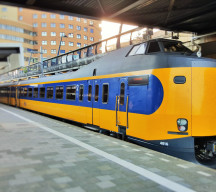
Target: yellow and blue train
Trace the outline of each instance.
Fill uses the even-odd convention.
[[[216,166],[216,88],[215,84],[216,80],[216,60],[205,58],[199,58],[179,41],[160,39],[155,39],[139,44],[126,47],[109,53],[90,64],[83,67],[76,71],[53,76],[8,83],[4,83],[0,85],[0,102],[54,116],[79,122],[88,127],[100,130],[102,132],[115,134],[131,141],[165,153],[191,161],[195,161],[212,166]]]

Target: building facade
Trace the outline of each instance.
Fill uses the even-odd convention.
[[[101,32],[100,21],[91,20],[83,18],[75,17],[66,15],[62,15],[53,13],[38,11],[20,8],[18,10],[18,20],[23,23],[29,24],[29,25],[33,26],[34,30],[37,34],[36,39],[37,43],[34,47],[35,49],[40,51],[42,47],[43,54],[43,58],[50,58],[56,56],[58,53],[60,42],[61,40],[61,45],[60,49],[59,54],[65,53],[93,43],[101,40]]]
[[[27,65],[28,64],[30,55],[29,50],[33,50],[37,42],[36,38],[37,34],[32,26],[18,21],[18,9],[13,7],[5,6],[0,6],[0,43],[15,44],[19,43],[21,48],[23,48],[25,65]]]
[[[23,47],[24,53],[24,57],[25,65],[31,64],[40,61],[40,54],[35,53],[42,50],[43,54],[43,59],[51,58],[52,57],[57,56],[59,48],[60,42],[61,40],[61,44],[59,54],[65,53],[93,43],[101,40],[101,28],[100,26],[101,22],[93,20],[82,18],[46,12],[14,7],[8,6],[0,5],[0,43],[20,43]],[[34,54],[30,55],[33,50]],[[31,63],[29,61],[31,55]]]

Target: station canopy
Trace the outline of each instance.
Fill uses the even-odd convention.
[[[58,13],[90,18],[95,19],[101,19],[116,22],[121,22],[125,24],[132,24],[145,27],[154,28],[159,28],[161,29],[179,32],[185,31],[196,32],[200,34],[210,33],[216,31],[216,0],[0,0],[1,4],[11,5],[54,12]]]

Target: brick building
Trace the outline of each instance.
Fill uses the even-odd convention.
[[[34,50],[40,51],[41,47],[43,52],[43,57],[44,59],[53,57],[57,55],[61,38],[62,38],[60,54],[88,45],[101,40],[101,26],[100,28],[101,21],[99,21],[59,14],[22,8],[0,5],[0,42],[9,43],[15,43],[19,42],[23,45],[25,65],[27,65],[29,61],[30,55],[29,51]],[[33,54],[31,63],[39,61],[40,55],[38,54]]]

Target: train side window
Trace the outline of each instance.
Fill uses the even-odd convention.
[[[85,86],[81,85],[79,87],[79,101],[82,101],[83,99],[84,87]]]
[[[88,101],[91,101],[92,93],[92,85],[89,85],[88,88]]]
[[[99,90],[99,85],[95,85],[95,102],[98,102]]]
[[[125,83],[121,83],[120,92],[120,105],[124,105],[125,89]]]
[[[32,97],[32,88],[28,88],[28,97]]]
[[[64,90],[63,86],[57,86],[56,89],[56,99],[62,100],[63,98],[63,88]]]
[[[160,48],[158,42],[150,42],[148,50],[148,53],[156,52],[160,52]]]
[[[20,88],[20,96],[24,96],[24,88]]]
[[[38,88],[34,88],[33,97],[34,98],[38,98]]]
[[[23,95],[25,97],[27,97],[27,88],[24,88]]]
[[[40,89],[40,98],[45,98],[45,89],[46,88],[42,87]]]
[[[72,85],[74,86],[67,86],[66,89],[66,99],[69,100],[73,100],[73,102],[76,98],[76,85]]]
[[[108,103],[108,100],[109,88],[108,84],[103,84],[102,97],[102,103]]]
[[[47,87],[47,99],[52,99],[53,97],[53,87]]]

